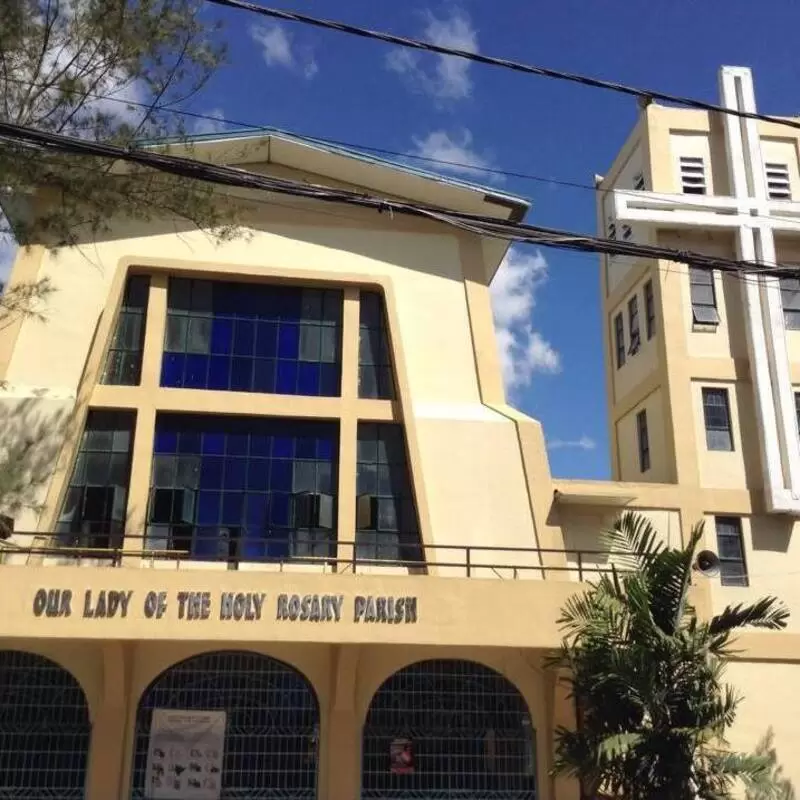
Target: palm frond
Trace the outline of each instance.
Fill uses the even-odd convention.
[[[724,634],[743,627],[753,627],[771,630],[781,630],[786,628],[790,614],[788,608],[775,597],[769,596],[760,599],[751,604],[741,604],[726,607],[720,614],[713,617],[709,624],[709,633],[713,636]]]
[[[613,553],[618,564],[625,569],[636,570],[643,568],[665,548],[655,528],[648,517],[636,512],[626,511],[616,519],[611,529],[605,531],[601,537],[601,543]]]

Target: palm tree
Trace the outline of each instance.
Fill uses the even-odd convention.
[[[766,785],[771,770],[767,757],[730,751],[723,735],[733,722],[740,697],[722,679],[734,632],[746,626],[772,630],[785,629],[790,612],[774,597],[730,607],[708,621],[699,620],[688,598],[696,552],[702,536],[702,524],[694,528],[684,548],[666,548],[647,517],[626,511],[606,535],[606,543],[615,556],[615,566],[590,585],[590,590],[567,601],[558,622],[565,637],[559,652],[550,659],[550,665],[566,674],[577,711],[577,730],[557,729],[554,773],[578,778],[589,797],[605,796],[637,800],[722,800],[729,798],[738,778],[751,787]]]

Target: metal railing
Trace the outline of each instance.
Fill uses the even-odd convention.
[[[537,571],[543,580],[550,573],[564,573],[576,575],[579,581],[611,570],[609,551],[588,549],[521,547],[490,545],[468,545],[383,542],[378,539],[348,541],[311,535],[297,534],[288,537],[249,541],[245,539],[225,541],[217,537],[192,537],[193,550],[147,546],[154,537],[138,534],[118,536],[48,534],[38,533],[16,533],[14,539],[24,536],[32,537],[33,543],[28,545],[0,540],[0,563],[16,563],[18,559],[6,560],[6,556],[32,557],[67,559],[67,563],[86,559],[117,568],[126,560],[145,559],[153,561],[205,563],[227,563],[229,569],[236,569],[241,564],[283,566],[300,564],[335,567],[337,572],[358,572],[360,568],[406,568],[413,574],[426,574],[429,569],[462,571],[467,578],[479,575],[515,579]],[[227,552],[199,552],[201,544],[213,542],[229,545]],[[260,544],[264,552],[245,552],[247,545]],[[107,540],[102,546],[97,546],[98,540]]]

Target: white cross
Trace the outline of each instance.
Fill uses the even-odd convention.
[[[725,140],[733,197],[658,193],[641,191],[619,190],[614,192],[614,214],[618,223],[643,227],[661,227],[702,229],[714,228],[735,231],[738,259],[773,264],[776,260],[774,232],[800,233],[800,202],[769,200],[757,120],[724,115]],[[779,279],[749,275],[742,283],[743,303],[746,321],[748,347],[765,483],[765,499],[769,511],[800,514],[800,439],[791,381]],[[719,78],[722,103],[728,109],[756,112],[755,96],[751,70],[739,67],[722,67]]]

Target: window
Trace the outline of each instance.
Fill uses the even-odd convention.
[[[646,332],[648,341],[655,335],[655,309],[653,285],[651,279],[644,284],[644,292],[646,316]]]
[[[148,548],[183,551],[196,560],[254,561],[302,556],[329,557],[336,538],[336,515],[338,426],[334,423],[261,418],[159,414],[157,418],[148,515]]]
[[[361,291],[360,296],[359,363],[359,397],[366,398],[394,399],[394,382],[383,296],[377,292]]]
[[[747,587],[749,583],[744,553],[741,519],[734,517],[715,517],[718,553],[720,561],[720,574],[721,584],[725,586],[732,586]]]
[[[132,275],[127,278],[122,304],[109,350],[101,382],[110,385],[138,385],[140,381],[147,306],[148,302],[150,280],[148,276]]]
[[[733,451],[733,445],[728,396],[728,389],[702,388],[702,397],[707,446],[709,450],[722,451]]]
[[[782,304],[784,315],[785,328],[789,330],[800,330],[800,279],[796,278],[781,278],[780,281]]]
[[[638,309],[638,297],[635,295],[630,298],[628,304],[629,326],[629,334],[630,340],[629,355],[635,355],[640,347],[640,335]]]
[[[690,266],[689,270],[690,278],[690,292],[693,320],[694,324],[713,325],[719,324],[719,315],[717,309],[713,270],[706,268]]]
[[[702,195],[706,195],[706,187],[704,159],[700,157],[681,156],[679,160],[680,168],[680,180],[683,193]]]
[[[311,396],[335,396],[340,393],[341,371],[341,334],[342,292],[337,290],[179,279],[169,281],[168,305],[161,386]]]
[[[766,163],[765,166],[768,194],[769,200],[780,200],[791,201],[791,193],[788,164]]]
[[[795,405],[796,419],[799,433],[800,431],[800,393],[796,392],[794,394]]]
[[[358,427],[357,460],[356,537],[358,558],[397,561],[420,561],[419,531],[416,507],[408,470],[405,441],[402,426],[395,424],[360,423]]]
[[[625,351],[624,325],[622,313],[616,315],[614,322],[617,365],[618,370],[625,362],[626,356]]]
[[[636,173],[633,178],[633,189],[636,191],[644,191],[646,187],[645,180],[643,173]]]
[[[93,548],[116,548],[121,546],[125,522],[135,415],[131,412],[90,411],[57,524],[57,532],[62,543],[71,546]]]
[[[648,432],[646,410],[642,409],[636,416],[639,456],[640,472],[645,473],[650,469],[650,458],[649,437]]]

